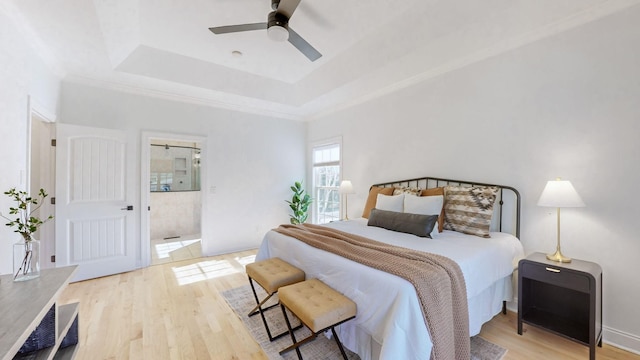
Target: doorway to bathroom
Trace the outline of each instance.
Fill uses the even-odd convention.
[[[201,186],[201,170],[202,142],[197,139],[184,137],[151,137],[141,143],[146,147],[147,161],[143,161],[147,168],[142,170],[145,174],[147,189],[143,190],[147,193],[148,253],[146,264],[154,265],[202,257],[201,230],[202,197]]]

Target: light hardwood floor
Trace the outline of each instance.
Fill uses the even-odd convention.
[[[246,251],[232,254],[159,265],[127,273],[71,284],[62,294],[60,304],[80,301],[80,346],[77,358],[81,360],[116,359],[147,359],[151,360],[178,359],[267,359],[263,352],[219,293],[225,290],[248,284],[243,265],[252,262],[256,251]],[[507,315],[499,315],[483,326],[481,336],[508,349],[505,360],[518,359],[588,359],[587,347],[526,325],[523,337],[516,333],[516,314]],[[597,349],[597,360],[610,360],[617,359],[640,360],[640,356],[606,345]]]
[[[156,265],[191,259],[199,258],[202,256],[201,247],[201,238],[200,234],[193,234],[189,235],[185,235],[174,238],[162,239],[151,239],[151,265]]]

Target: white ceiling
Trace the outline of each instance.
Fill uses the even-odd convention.
[[[294,119],[308,119],[355,104],[566,30],[637,4],[640,0],[464,0],[457,1],[417,0],[390,1],[386,0],[347,1],[335,0],[303,0],[289,22],[292,28],[324,55],[313,63],[287,42],[279,43],[268,40],[265,30],[214,36],[208,27],[248,23],[265,22],[270,9],[270,0],[5,0],[4,9],[11,13],[47,63],[67,80],[151,95]],[[233,57],[233,50],[242,51],[243,57]]]

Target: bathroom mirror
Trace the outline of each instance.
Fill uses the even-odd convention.
[[[194,146],[173,145],[165,144],[151,144],[150,183],[150,192],[200,191],[200,157],[201,153],[200,149]]]

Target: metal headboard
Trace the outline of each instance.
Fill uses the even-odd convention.
[[[372,185],[379,187],[392,187],[396,186],[426,189],[440,187],[449,185],[462,186],[491,186],[500,188],[497,196],[496,203],[498,206],[494,208],[494,215],[492,221],[492,229],[496,229],[501,232],[511,232],[519,239],[520,233],[521,196],[515,188],[508,186],[467,181],[430,177],[421,177],[412,179],[395,181],[377,184]]]

